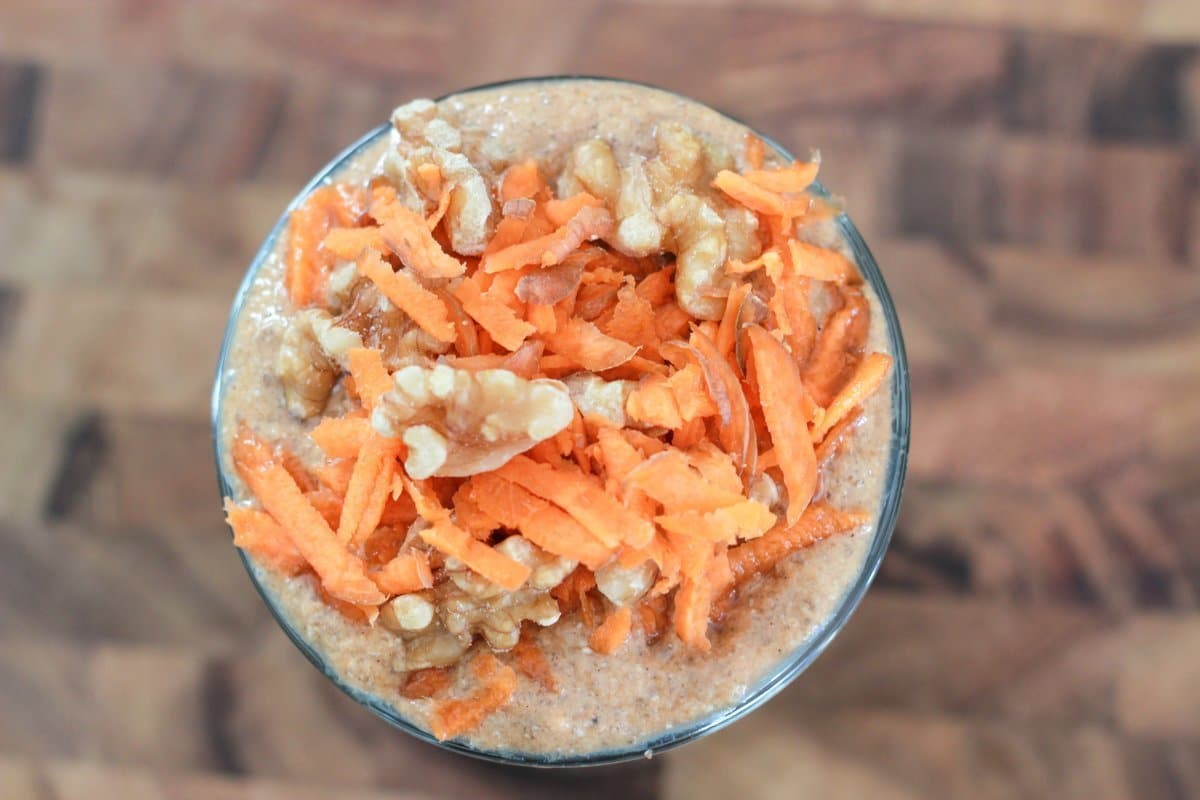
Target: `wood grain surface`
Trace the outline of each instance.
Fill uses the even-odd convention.
[[[294,1],[9,0],[0,4],[0,658],[0,797],[8,799],[535,798],[1200,798],[1200,46],[1200,5],[1188,0],[1076,0],[1054,3],[959,0],[535,2],[410,3]],[[222,525],[211,461],[207,394],[233,289],[285,202],[325,161],[407,98],[537,73],[594,73],[644,80],[690,94],[748,120],[798,152],[820,148],[828,185],[844,196],[884,270],[900,311],[913,368],[914,416],[909,479],[897,539],[862,609],[816,665],[777,699],[733,728],[652,761],[584,772],[529,772],[454,757],[392,731],[339,694],[296,654],[251,590]]]

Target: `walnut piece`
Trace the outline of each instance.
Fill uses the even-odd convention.
[[[427,204],[436,203],[437,198],[426,198],[414,187],[413,170],[422,163],[435,163],[450,188],[449,206],[444,220],[448,231],[452,249],[461,255],[480,255],[490,237],[494,213],[491,195],[486,181],[478,169],[461,153],[462,137],[459,131],[439,116],[437,104],[427,99],[419,99],[394,109],[392,116],[393,129],[390,150],[384,165],[385,172],[392,180],[402,201],[425,214]]]
[[[695,194],[681,193],[674,196],[663,209],[662,218],[674,234],[677,250],[675,284],[677,301],[682,308],[693,316],[701,319],[716,320],[721,318],[730,284],[723,270],[727,255],[727,238],[724,220],[710,205]]]
[[[563,380],[570,394],[571,399],[582,414],[602,417],[621,427],[626,426],[628,421],[624,406],[631,392],[637,385],[637,381],[625,380],[607,381],[592,373],[581,372],[566,376]]]
[[[595,579],[599,592],[616,605],[630,605],[647,592],[653,583],[657,574],[657,568],[651,560],[631,569],[624,568],[614,561],[601,567],[595,571]]]
[[[322,348],[313,327],[314,315],[322,312],[301,311],[293,317],[284,333],[276,359],[275,371],[282,384],[287,410],[294,416],[304,419],[320,414],[325,408],[337,376],[337,366]]]
[[[568,427],[575,412],[566,385],[554,379],[525,380],[509,370],[498,369],[471,371],[438,364],[431,367],[411,364],[393,373],[394,390],[384,395],[372,413],[372,424],[382,435],[402,438],[409,447],[405,467],[410,476],[419,480],[430,476],[463,477],[499,468],[514,456]]]

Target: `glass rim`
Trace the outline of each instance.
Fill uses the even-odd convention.
[[[278,625],[309,662],[347,696],[392,726],[441,749],[496,763],[537,767],[570,767],[606,765],[652,757],[714,733],[741,719],[771,699],[808,668],[840,632],[859,605],[879,569],[890,542],[898,517],[908,457],[911,417],[908,361],[895,307],[877,262],[847,214],[837,216],[838,230],[853,253],[860,272],[874,290],[882,307],[893,364],[890,389],[893,415],[886,480],[872,539],[861,569],[833,611],[792,652],[745,690],[738,701],[631,745],[588,753],[559,755],[508,750],[485,750],[457,740],[438,741],[432,734],[400,716],[386,701],[346,683],[289,621],[259,578],[253,565],[242,549],[236,549],[249,578]],[[244,302],[261,267],[274,250],[292,211],[315,189],[330,180],[346,162],[387,134],[392,125],[386,122],[368,132],[333,158],[292,198],[256,252],[235,294],[221,345],[211,399],[211,418],[218,485],[223,497],[233,496],[232,484],[226,470],[220,423],[226,363]],[[626,84],[654,90],[694,103],[749,129],[788,162],[796,159],[784,146],[734,116],[688,96],[646,83],[602,76],[560,75],[528,77],[482,84],[442,95],[436,101],[498,88],[538,83],[593,82]],[[819,181],[813,185],[818,194],[829,196],[825,187]]]

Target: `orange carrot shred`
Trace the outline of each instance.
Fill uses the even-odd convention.
[[[526,623],[517,644],[511,651],[514,664],[517,670],[538,684],[548,692],[557,692],[557,686],[551,665],[541,648],[536,643],[530,634],[532,625]]]
[[[648,425],[675,428],[681,427],[683,422],[675,394],[667,378],[657,375],[649,375],[644,378],[636,388],[631,391],[626,401],[625,410],[631,419]]]
[[[600,625],[594,630],[589,638],[589,647],[595,652],[606,655],[612,654],[623,644],[630,634],[632,626],[632,609],[627,606],[621,606],[610,613]]]
[[[511,351],[518,349],[529,335],[535,332],[534,326],[516,316],[509,307],[481,292],[477,283],[469,278],[460,282],[454,296],[461,302],[463,309],[490,334],[494,341]]]
[[[743,499],[742,493],[723,490],[709,483],[690,465],[686,456],[679,450],[673,448],[652,456],[629,472],[624,479],[625,487],[639,489],[660,503],[669,511],[709,511],[736,503]]]
[[[492,273],[519,268],[528,265],[550,266],[559,263],[585,241],[609,235],[613,227],[613,217],[604,207],[584,206],[565,224],[554,231],[538,238],[512,245],[502,250],[485,254],[481,262],[481,270]]]
[[[556,226],[566,225],[583,207],[603,207],[603,200],[585,192],[581,192],[571,197],[563,199],[553,199],[546,202],[543,207],[546,217]]]
[[[751,344],[759,397],[763,413],[788,493],[787,519],[790,524],[797,521],[815,493],[818,477],[818,468],[811,438],[808,434],[807,422],[793,411],[805,394],[805,388],[795,361],[782,344],[759,326],[751,326],[747,331]]]
[[[607,547],[614,550],[623,541],[637,547],[644,547],[653,537],[653,524],[631,512],[610,496],[596,479],[585,475],[574,467],[555,468],[534,462],[522,456],[517,456],[495,472],[496,473],[560,507]]]
[[[350,373],[354,378],[356,390],[367,409],[373,408],[383,395],[394,388],[393,380],[383,363],[381,351],[371,348],[353,348],[346,353]]]
[[[437,739],[444,740],[459,736],[476,728],[491,714],[506,704],[516,689],[517,683],[516,673],[512,668],[500,663],[491,652],[483,651],[476,656],[471,665],[473,672],[482,685],[476,692],[467,698],[446,700],[436,705],[431,721],[431,729]]]
[[[446,304],[404,271],[395,272],[376,251],[368,250],[358,260],[358,271],[373,282],[385,297],[410,317],[424,330],[437,339],[444,342],[454,342],[458,335],[450,319]]]
[[[822,281],[844,284],[849,283],[856,283],[861,280],[853,263],[839,252],[791,239],[788,243],[792,266],[796,274]]]
[[[239,472],[267,511],[288,533],[296,547],[316,572],[325,588],[331,595],[347,602],[359,605],[378,605],[385,598],[366,575],[364,562],[345,550],[337,536],[322,516],[303,495],[292,477],[280,466],[262,459],[261,454],[265,447],[251,434],[244,432],[235,443],[235,464],[239,459],[238,449],[242,451],[241,463],[246,467]]]
[[[423,590],[433,587],[433,577],[429,562],[428,556],[424,551],[413,550],[397,556],[369,575],[380,589],[390,595],[399,595]]]
[[[810,505],[795,524],[777,526],[759,538],[747,541],[728,549],[729,566],[736,584],[742,582],[750,577],[767,571],[791,553],[834,535],[852,530],[867,521],[866,515],[838,511],[822,501]]]
[[[545,188],[545,184],[541,177],[537,161],[533,159],[529,159],[509,167],[502,177],[500,187],[500,198],[502,202],[523,198],[536,198]]]
[[[831,429],[847,415],[857,407],[881,385],[891,366],[892,358],[884,353],[871,353],[864,358],[848,384],[839,391],[827,408],[821,423],[812,431],[813,441],[821,441]]]
[[[454,278],[464,273],[466,267],[464,263],[445,252],[439,242],[434,238],[424,217],[404,206],[397,206],[393,214],[381,227],[381,234],[387,246],[400,260],[402,264],[425,278]]]
[[[775,516],[768,507],[754,500],[742,499],[733,504],[710,511],[691,510],[656,516],[655,520],[665,531],[678,534],[694,536],[718,543],[732,544],[739,539],[752,539],[762,535],[776,523]]]
[[[765,157],[765,144],[760,137],[752,133],[746,133],[744,141],[744,155],[746,162],[751,169],[756,170],[762,169]]]
[[[329,458],[351,458],[356,457],[372,432],[370,421],[364,416],[345,416],[343,417],[326,417],[311,431],[310,436]],[[360,374],[364,374],[373,367],[373,358],[371,365],[361,361],[359,367]],[[381,360],[378,365],[382,368]],[[392,383],[389,376],[388,383]]]
[[[744,173],[744,177],[752,183],[768,191],[782,193],[795,193],[802,192],[808,189],[816,178],[820,166],[816,161],[810,162],[794,162],[785,166],[773,169],[764,169],[757,167]]]
[[[711,184],[723,192],[736,202],[755,212],[768,215],[782,216],[787,213],[786,203],[779,194],[763,188],[737,173],[727,170],[720,170]]]
[[[556,332],[546,338],[547,347],[553,352],[566,358],[578,366],[594,372],[601,372],[623,364],[633,358],[638,353],[639,348],[605,334],[591,322],[576,318],[572,318],[557,326]]]
[[[399,693],[409,700],[426,699],[444,693],[453,683],[451,670],[444,667],[417,670],[409,673]]]
[[[286,531],[267,513],[235,504],[231,499],[225,498],[226,520],[234,532],[234,545],[252,555],[257,559],[290,576],[298,574],[308,567],[307,562],[292,542]]]

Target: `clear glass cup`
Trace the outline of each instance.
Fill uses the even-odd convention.
[[[910,390],[907,360],[897,313],[876,261],[850,218],[842,213],[836,222],[863,276],[879,296],[894,363],[890,383],[893,416],[887,477],[875,529],[862,569],[832,614],[795,650],[745,691],[741,698],[729,706],[626,747],[583,754],[553,755],[512,751],[485,751],[457,741],[441,741],[399,716],[388,704],[343,682],[321,656],[284,617],[270,593],[260,584],[243,551],[238,551],[254,586],[281,628],[310,662],[349,697],[393,726],[421,740],[453,752],[500,763],[544,767],[601,765],[650,757],[716,732],[749,714],[785,688],[821,654],[852,615],[877,572],[889,544],[898,516],[906,468],[910,429]],[[315,188],[332,179],[349,160],[387,134],[391,125],[386,123],[364,135],[320,170],[289,204],[254,257],[234,299],[219,358],[211,408],[219,488],[224,497],[232,494],[231,476],[226,473],[223,443],[220,434],[221,405],[226,361],[239,313],[256,273],[273,250],[279,236],[285,233],[288,215]],[[500,82],[470,88],[447,96],[456,96],[513,85],[542,82],[617,80],[584,76],[551,76]],[[766,144],[789,161],[794,157],[773,138],[756,131]],[[827,190],[817,182],[815,192],[827,196]]]

